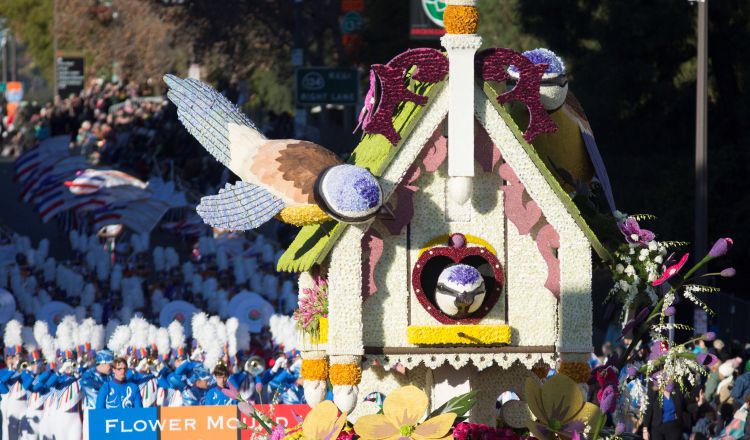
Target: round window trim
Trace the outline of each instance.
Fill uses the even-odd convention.
[[[476,324],[489,314],[500,298],[504,283],[504,272],[501,264],[495,255],[485,247],[479,246],[461,248],[447,247],[434,247],[424,251],[419,258],[412,269],[412,287],[419,302],[428,313],[442,324]],[[482,306],[468,318],[458,320],[450,317],[442,312],[427,296],[422,286],[421,276],[425,267],[430,260],[437,257],[448,258],[455,263],[459,263],[471,257],[479,257],[485,260],[492,268],[495,281],[495,286],[487,292]]]

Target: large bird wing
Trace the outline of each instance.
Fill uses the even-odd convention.
[[[613,195],[612,188],[604,162],[597,145],[589,122],[582,106],[573,93],[569,91],[567,94],[564,109],[578,124],[590,159],[595,171],[597,178],[601,185],[610,208],[614,212],[616,209]]]
[[[167,96],[177,106],[179,119],[193,136],[217,159],[245,181],[263,189],[290,207],[314,203],[313,187],[320,172],[341,162],[332,152],[314,143],[295,140],[269,140],[262,135],[251,121],[223,96],[210,86],[196,79],[181,79],[173,75],[167,75],[163,78],[170,88]]]
[[[218,228],[234,230],[250,230],[258,227],[270,219],[285,207],[283,202],[262,188],[247,182],[240,181],[235,184],[227,184],[217,195],[203,197],[196,209],[205,223]]]
[[[198,140],[211,155],[242,178],[244,173],[243,165],[252,160],[253,154],[267,139],[241,111],[222,95],[210,86],[196,79],[191,78],[183,79],[168,74],[163,77],[169,87],[168,98],[177,106],[179,119],[190,133]]]

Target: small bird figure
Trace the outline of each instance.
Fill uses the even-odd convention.
[[[268,140],[245,115],[223,96],[207,84],[192,78],[181,79],[173,75],[165,75],[164,80],[169,87],[167,96],[177,107],[180,121],[208,152],[242,179],[234,184],[228,184],[216,195],[203,197],[196,210],[207,224],[218,228],[234,230],[255,229],[275,216],[283,222],[297,226],[322,223],[331,219],[347,223],[362,223],[374,217],[383,205],[383,192],[377,180],[366,168],[342,163],[334,153],[315,143],[299,140]]]
[[[542,104],[559,129],[552,133],[545,133],[538,136],[533,144],[538,154],[566,191],[573,192],[578,184],[587,185],[594,176],[599,181],[610,209],[616,210],[611,186],[604,163],[594,138],[592,129],[580,103],[569,89],[565,65],[562,59],[549,49],[539,48],[522,53],[535,64],[548,64],[540,86],[540,96]],[[520,126],[528,125],[528,114],[514,103],[511,107],[511,114]],[[509,75],[517,82],[520,74],[512,65],[508,70]],[[509,81],[509,86],[515,82]]]
[[[480,308],[486,295],[486,290],[484,280],[479,270],[472,266],[464,264],[452,264],[444,269],[439,275],[435,295],[437,305],[442,312],[455,319],[465,319]]]

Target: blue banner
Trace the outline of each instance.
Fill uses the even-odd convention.
[[[122,440],[158,440],[159,430],[159,424],[158,407],[146,408],[108,409],[89,410],[89,439]]]

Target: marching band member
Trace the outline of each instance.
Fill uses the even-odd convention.
[[[205,397],[205,405],[229,405],[236,404],[237,401],[229,397],[222,392],[223,389],[228,389],[229,370],[223,363],[219,363],[213,370],[213,376],[216,384],[209,388]]]
[[[116,358],[112,363],[112,379],[104,383],[97,396],[96,409],[133,408],[142,408],[141,395],[138,386],[131,382],[127,381],[127,371],[128,373],[127,361],[123,358]]]
[[[88,414],[90,410],[96,408],[96,403],[99,392],[104,383],[110,380],[111,376],[112,363],[114,359],[113,353],[107,349],[103,349],[96,352],[95,358],[96,366],[88,369],[83,374],[81,378],[81,385],[84,391],[83,422],[84,440],[88,439]]]
[[[73,316],[66,316],[58,326],[56,334],[56,345],[61,358],[60,367],[53,385],[52,405],[53,425],[56,429],[54,439],[71,440],[79,440],[82,436],[81,403],[83,396],[79,379],[76,375],[78,371],[78,366],[74,349],[73,335],[75,331],[76,321]],[[66,427],[61,433],[60,427]]]
[[[27,394],[22,384],[23,354],[22,325],[15,319],[8,322],[5,327],[4,337],[6,368],[0,375],[0,394],[2,394],[0,402],[0,412],[2,412],[2,439],[16,439],[20,430],[20,423],[25,414],[27,406]]]

